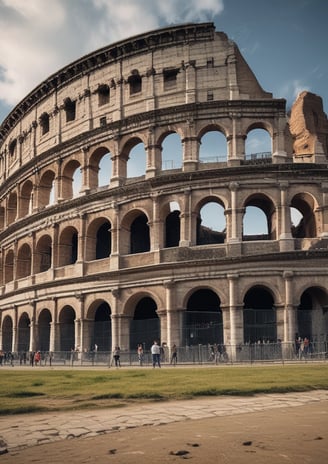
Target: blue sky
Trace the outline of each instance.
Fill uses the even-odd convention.
[[[236,42],[264,90],[271,92],[275,98],[286,98],[288,110],[300,91],[308,90],[322,97],[325,112],[328,113],[328,62],[327,55],[328,33],[327,21],[328,15],[328,0],[133,0],[18,0],[0,0],[0,122],[4,120],[17,103],[46,78],[67,64],[96,49],[125,38],[164,26],[186,22],[213,21],[217,31],[223,31]]]

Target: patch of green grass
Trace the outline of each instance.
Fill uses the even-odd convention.
[[[279,365],[187,367],[168,368],[164,365],[162,369],[143,368],[139,370],[134,368],[110,369],[77,369],[66,372],[62,369],[50,369],[8,370],[0,378],[0,414],[9,414],[19,412],[33,412],[43,410],[51,411],[84,408],[111,407],[129,402],[160,401],[177,399],[196,398],[201,396],[242,395],[246,396],[261,393],[280,393],[298,391],[307,391],[315,389],[328,389],[328,363],[303,364]]]

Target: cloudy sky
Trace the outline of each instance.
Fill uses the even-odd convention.
[[[328,62],[327,57],[328,29],[327,24],[328,0],[135,0],[0,0],[0,122],[4,119],[15,105],[28,93],[50,75],[70,62],[98,48],[125,38],[163,26],[194,21],[214,21],[217,31],[224,31],[236,42],[264,89],[273,93],[274,97],[287,99],[288,108],[300,90],[309,90],[323,97],[324,109],[328,113]]]

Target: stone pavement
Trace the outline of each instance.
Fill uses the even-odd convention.
[[[267,410],[277,408],[296,407],[315,402],[328,401],[328,391],[318,390],[317,391],[280,394],[258,395],[251,397],[232,397],[232,396],[204,398],[188,400],[149,403],[145,403],[119,408],[112,408],[96,410],[89,410],[19,415],[0,417],[0,445],[2,452],[18,450],[24,448],[56,441],[81,437],[90,437],[115,431],[147,425],[160,425],[192,419],[203,419],[220,416],[229,416]]]

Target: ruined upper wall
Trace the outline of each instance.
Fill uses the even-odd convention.
[[[327,115],[324,113],[322,99],[321,97],[305,90],[304,92],[300,93],[292,107],[289,124],[291,133],[294,140],[293,146],[295,156],[297,157],[318,155],[327,156],[328,146],[328,124]]]

